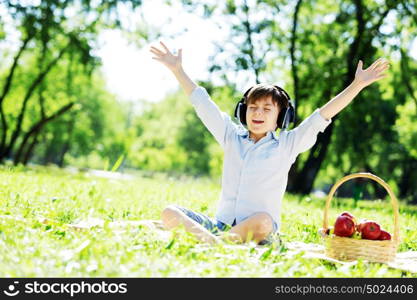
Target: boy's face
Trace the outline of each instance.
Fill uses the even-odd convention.
[[[272,101],[272,96],[267,96],[269,97],[261,98],[247,105],[246,119],[247,123],[248,129],[255,137],[263,136],[269,131],[275,131],[277,127],[277,120],[279,112],[278,104]]]

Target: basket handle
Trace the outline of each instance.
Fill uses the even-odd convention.
[[[328,229],[328,214],[330,203],[337,188],[345,182],[351,179],[360,177],[369,178],[377,182],[383,186],[388,193],[391,199],[391,203],[393,207],[394,217],[394,233],[393,240],[398,243],[399,241],[399,226],[398,222],[399,216],[398,201],[388,184],[383,180],[377,176],[370,173],[354,173],[356,174],[351,174],[344,177],[337,182],[331,189],[327,198],[324,213],[323,229],[326,230]]]

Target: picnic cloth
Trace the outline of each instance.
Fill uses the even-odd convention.
[[[319,259],[334,263],[348,266],[357,264],[357,261],[342,261],[326,256],[325,252],[325,248],[323,245],[310,243],[296,242],[291,242],[284,244],[288,249],[287,255],[292,256],[297,254],[303,256],[302,257],[314,259]],[[417,273],[417,251],[407,251],[405,252],[398,252],[394,260],[385,264],[392,268],[410,272],[413,273]]]

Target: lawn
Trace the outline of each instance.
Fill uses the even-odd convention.
[[[173,203],[213,215],[221,188],[218,180],[185,177],[175,178],[162,174],[153,176],[137,175],[133,178],[112,179],[94,176],[86,172],[71,172],[51,167],[46,168],[0,167],[0,249],[2,257],[0,261],[0,277],[7,277],[417,277],[417,275],[390,268],[383,264],[359,262],[353,265],[344,266],[317,259],[307,259],[299,255],[289,256],[286,243],[297,241],[308,243],[322,243],[317,231],[321,227],[325,198],[303,197],[286,194],[282,207],[282,244],[259,247],[251,243],[245,246],[225,245],[208,246],[199,242],[181,229],[174,232],[165,232],[138,226],[125,230],[117,230],[106,225],[113,221],[153,219],[159,219],[161,210],[169,204]],[[335,199],[332,205],[330,224],[334,222],[337,213],[347,209],[360,218],[375,219],[392,233],[393,218],[389,201],[359,201],[356,206],[351,199]],[[417,250],[417,208],[400,203],[401,251]],[[83,231],[69,229],[64,225],[92,218],[105,220],[104,227]],[[40,217],[55,220],[54,224],[43,224]]]

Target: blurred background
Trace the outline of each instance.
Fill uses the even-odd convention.
[[[222,150],[198,118],[175,78],[164,66],[152,59],[148,49],[162,40],[172,49],[183,48],[183,65],[187,73],[207,90],[222,110],[232,115],[235,105],[245,90],[256,83],[263,82],[278,84],[288,91],[296,105],[296,125],[351,83],[359,59],[363,59],[365,68],[379,57],[386,57],[391,63],[389,76],[361,92],[349,106],[335,117],[324,133],[320,133],[314,147],[301,155],[291,169],[287,191],[305,195],[317,190],[328,191],[329,187],[343,175],[363,171],[370,172],[386,180],[401,199],[417,205],[417,16],[417,0],[379,0],[207,1],[171,0],[91,1],[47,0],[4,1],[0,3],[0,164],[11,165],[30,164],[105,170],[161,172],[174,175],[183,174],[220,179],[223,160]],[[359,180],[338,191],[352,197],[385,197],[385,191],[377,184],[367,187]]]

